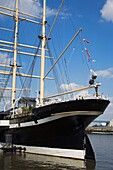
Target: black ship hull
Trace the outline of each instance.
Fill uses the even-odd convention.
[[[41,148],[46,148],[46,150],[45,154],[50,155],[58,156],[62,156],[62,152],[68,151],[64,157],[71,157],[77,159],[86,159],[95,160],[95,156],[91,145],[87,135],[85,132],[85,128],[96,118],[103,113],[110,101],[106,100],[88,99],[90,100],[77,100],[58,103],[47,105],[39,108],[35,108],[33,111],[33,116],[32,116],[28,119],[26,119],[25,115],[24,117],[20,117],[14,118],[10,121],[10,126],[6,128],[3,129],[1,133],[1,139],[0,137],[1,142],[5,142],[5,136],[8,134],[12,135],[12,139],[13,143],[18,145],[34,147],[38,147],[39,151],[40,152],[36,151],[38,153],[42,154],[45,152],[41,152]],[[54,151],[59,150],[59,155],[52,152],[51,154],[50,149]],[[68,154],[72,151],[72,156]]]

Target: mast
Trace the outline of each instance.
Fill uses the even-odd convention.
[[[43,104],[44,92],[44,73],[45,59],[45,48],[46,36],[45,32],[46,22],[46,0],[43,0],[43,9],[42,24],[42,38],[41,36],[42,42],[42,46],[41,57],[41,61],[40,76],[41,76],[40,79],[40,104],[42,105]]]
[[[13,109],[14,107],[15,100],[16,90],[16,76],[17,62],[16,63],[17,59],[17,50],[18,36],[18,0],[16,0],[16,9],[15,24],[15,29],[14,44],[14,54],[13,69],[12,84],[12,100],[11,103]]]

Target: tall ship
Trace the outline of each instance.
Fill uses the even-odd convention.
[[[69,88],[65,91],[61,89],[60,77],[56,73],[56,65],[60,70],[62,79],[63,67],[60,67],[59,63],[62,59],[69,48],[82,32],[81,28],[77,31],[56,59],[53,56],[49,44],[53,40],[52,32],[59,13],[60,13],[64,0],[60,4],[52,25],[51,28],[46,18],[46,14],[49,8],[46,9],[46,0],[43,0],[42,7],[40,1],[33,1],[33,3],[39,7],[37,11],[38,16],[36,16],[20,10],[19,5],[22,7],[22,0],[15,0],[14,9],[6,6],[0,6],[0,13],[4,19],[5,27],[0,27],[1,34],[0,47],[0,55],[4,57],[0,64],[0,80],[1,84],[0,91],[1,98],[0,98],[3,108],[0,113],[0,142],[4,143],[8,140],[12,141],[13,144],[26,147],[26,152],[47,155],[85,160],[95,160],[95,153],[85,130],[90,123],[104,112],[110,102],[104,96],[99,94],[98,89],[101,84],[96,81],[98,75],[92,71],[90,79],[86,86],[73,89]],[[81,92],[89,89],[93,91],[92,96],[82,96]],[[50,86],[54,80],[57,84],[58,93],[55,92],[54,85]],[[27,31],[36,32],[37,35],[27,33],[20,28],[27,28]],[[10,18],[10,24],[13,25],[14,30],[9,27],[8,23],[8,18]],[[65,66],[64,69],[66,73],[67,62],[65,58],[64,59]],[[21,37],[20,34],[25,35],[25,39]],[[46,32],[48,26],[49,28],[48,35]],[[29,39],[28,36],[36,42],[36,43]],[[77,72],[73,71],[76,78]],[[58,35],[54,35],[56,41]],[[41,30],[37,28],[39,24]],[[89,41],[83,39],[81,40],[87,42]],[[85,50],[89,56],[88,51],[85,48]],[[50,87],[50,91],[45,90]],[[39,16],[41,12],[43,16]],[[35,24],[34,28],[31,24]],[[81,95],[76,96],[76,93]],[[24,40],[28,43],[26,45]],[[68,78],[67,82],[70,84]],[[35,9],[31,9],[31,11]],[[27,7],[27,0],[26,5]]]

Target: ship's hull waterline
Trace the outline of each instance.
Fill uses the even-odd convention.
[[[103,113],[110,101],[106,100],[93,99],[89,99],[87,100],[76,100],[59,103],[52,104],[37,108],[33,110],[35,117],[32,118],[31,121],[22,121],[22,119],[16,118],[11,120],[10,125],[9,127],[4,128],[1,132],[1,142],[5,142],[5,138],[6,134],[11,134],[12,138],[13,144],[25,146],[26,148],[26,152],[39,154],[56,156],[65,157],[84,160],[85,159],[95,160],[95,156],[91,145],[87,135],[85,133],[85,128],[96,118]]]

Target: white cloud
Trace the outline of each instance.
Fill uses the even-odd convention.
[[[62,91],[67,91],[75,89],[80,87],[80,85],[73,83],[69,83],[71,84],[62,84],[60,85],[60,89],[64,90]]]
[[[28,13],[36,16],[40,16],[42,12],[42,8],[41,4],[39,0],[38,1],[32,0],[22,0],[20,1],[19,2],[19,10],[22,12]],[[0,0],[0,4],[1,6],[5,6],[5,7],[14,9],[15,7],[15,1],[13,0]],[[53,16],[55,16],[57,12],[57,9],[52,9],[48,7],[47,8],[47,15],[48,17]],[[63,17],[67,18],[69,14],[68,15],[66,9],[65,11],[63,11],[60,13],[61,17],[62,17],[65,18]]]
[[[112,114],[113,112],[113,97],[111,97],[109,98],[110,102],[109,108],[111,111]]]
[[[33,0],[29,0],[25,1],[27,0],[18,1],[20,2],[19,10],[26,13],[30,13],[30,14],[38,16],[42,13],[42,9],[41,5],[39,1],[35,2]]]
[[[73,96],[73,99],[78,99],[83,97],[84,98],[90,98],[94,97],[94,92],[89,91],[91,92],[88,91],[88,90],[84,90],[77,92],[73,94],[70,93],[68,96],[68,99],[72,99]],[[69,84],[63,84],[60,86],[61,90],[65,91],[64,92],[73,90],[78,89],[84,86],[78,84],[72,83]]]
[[[4,63],[4,62],[8,55],[9,54],[5,53],[0,52],[0,63]]]
[[[92,93],[91,95],[88,91],[89,90],[85,90],[80,92],[79,93],[74,95],[75,100],[77,98],[81,98],[81,97],[85,98],[89,98],[92,97]]]
[[[38,1],[36,2],[32,0],[21,0],[23,1],[19,1],[19,10],[22,12],[29,13],[33,15],[38,15],[36,16],[40,15],[41,11],[42,13],[42,8],[40,2]],[[3,6],[4,6],[8,8],[15,9],[15,1],[13,0],[0,0],[0,5]]]
[[[8,53],[4,53],[0,52],[0,63],[6,64],[6,65],[11,64],[9,63],[13,61],[13,58],[8,58]]]
[[[113,118],[113,97],[109,97],[110,103],[106,109],[103,115],[102,115],[97,119],[104,120],[112,120]]]
[[[109,68],[105,70],[100,70],[96,72],[98,77],[111,78],[113,78],[113,68]]]
[[[113,0],[106,0],[106,2],[100,11],[101,13],[102,18],[108,21],[112,21],[113,23]]]
[[[56,15],[57,11],[56,9],[50,9],[48,6],[47,8],[47,16],[52,16]]]

